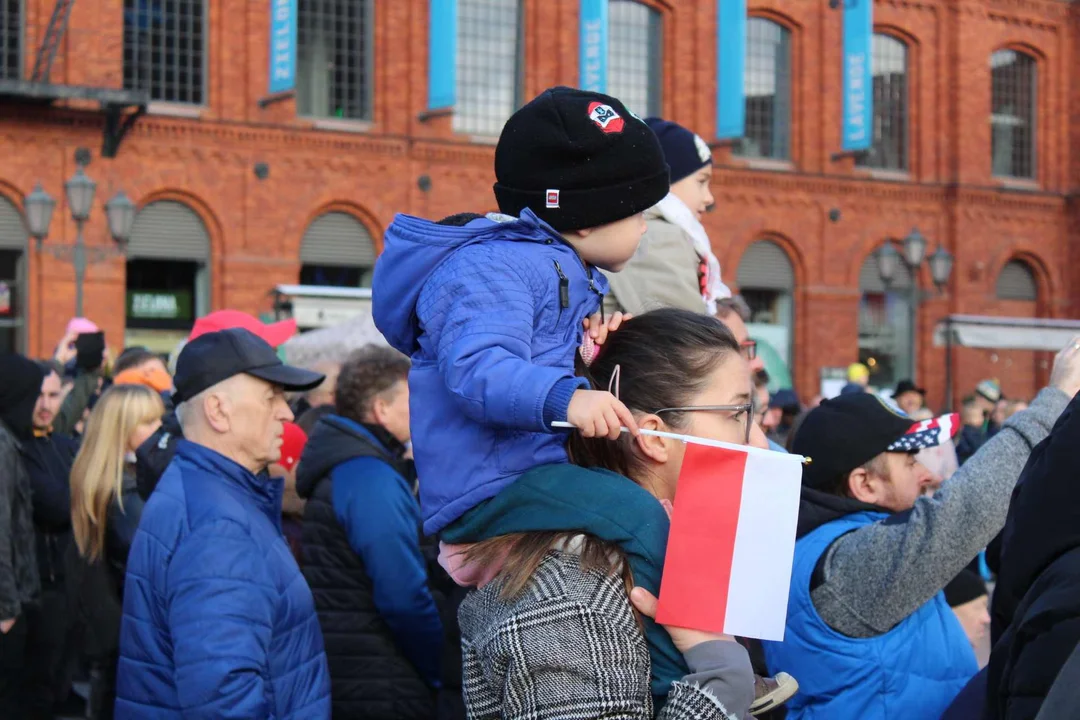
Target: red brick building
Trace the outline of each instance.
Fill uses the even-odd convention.
[[[38,182],[58,202],[47,244],[73,242],[76,227],[62,199],[77,148],[91,148],[98,196],[84,231],[91,247],[113,245],[102,204],[121,189],[141,208],[127,256],[92,264],[86,281],[86,314],[103,325],[112,341],[182,333],[194,313],[227,307],[266,312],[271,288],[280,283],[360,284],[380,246],[381,233],[397,211],[435,217],[456,211],[493,209],[492,145],[502,120],[519,102],[554,84],[575,84],[578,77],[578,3],[567,0],[459,0],[457,113],[427,113],[428,3],[417,0],[300,0],[297,95],[267,100],[271,2],[243,0],[81,0],[74,4],[48,80],[53,84],[148,91],[151,101],[110,159],[100,153],[108,116],[89,100],[36,101],[0,91],[0,327],[6,343],[48,354],[73,310],[72,266],[36,249],[20,222],[24,199]],[[1080,305],[1080,3],[1057,0],[878,0],[875,4],[875,148],[866,157],[839,156],[841,15],[824,0],[748,1],[747,140],[716,145],[715,209],[705,220],[726,280],[744,291],[775,347],[790,360],[795,387],[806,397],[816,393],[821,369],[873,358],[881,379],[908,374],[905,279],[886,289],[872,255],[888,239],[902,239],[913,227],[955,256],[955,270],[939,295],[924,264],[918,279],[929,297],[918,309],[915,337],[917,377],[938,404],[945,396],[945,350],[932,344],[934,327],[948,313],[1071,318]],[[611,0],[608,89],[641,114],[659,113],[712,138],[715,126],[717,0]],[[0,79],[29,80],[55,4],[53,0],[0,0]],[[961,350],[954,353],[954,388],[961,394],[982,377],[999,377],[1007,394],[1029,396],[1049,375],[1045,352]],[[153,305],[171,293],[172,314]]]

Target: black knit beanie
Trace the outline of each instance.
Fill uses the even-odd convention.
[[[989,594],[985,583],[980,575],[969,568],[964,568],[944,589],[944,593],[949,606],[954,608],[972,601]]]
[[[665,159],[670,168],[671,182],[673,184],[691,175],[706,166],[712,164],[711,151],[703,139],[691,131],[676,123],[653,117],[644,120],[658,137],[664,153]]]
[[[669,191],[669,173],[660,144],[645,122],[630,113],[621,102],[607,95],[564,87],[549,88],[513,114],[504,127],[495,151],[496,196],[501,212],[517,217],[527,207],[559,232],[596,227],[630,217],[658,203]]]

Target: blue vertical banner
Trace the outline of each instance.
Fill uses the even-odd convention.
[[[608,0],[580,0],[579,15],[579,85],[581,89],[603,93],[607,92],[608,41]]]
[[[452,108],[456,103],[457,4],[456,0],[430,0],[429,11],[428,96],[428,111]]]
[[[843,90],[842,149],[848,152],[868,150],[872,144],[873,85],[872,76],[872,43],[873,23],[872,12],[873,0],[843,0]]]
[[[296,83],[297,51],[297,24],[298,4],[297,0],[271,0],[271,16],[269,74],[269,93],[274,94],[294,90]]]
[[[716,139],[741,138],[745,133],[745,68],[747,21],[746,0],[717,0],[717,128]]]

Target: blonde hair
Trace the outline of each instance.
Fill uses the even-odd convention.
[[[124,467],[130,437],[139,425],[162,417],[165,408],[161,397],[151,389],[137,385],[112,386],[102,395],[88,418],[82,444],[73,464],[70,480],[73,533],[80,555],[93,562],[103,555],[107,514],[110,503],[116,498],[122,508],[122,491]]]

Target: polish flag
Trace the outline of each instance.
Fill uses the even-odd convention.
[[[798,516],[803,457],[739,446],[718,447],[692,442],[688,444],[677,487],[656,618],[661,624],[773,641],[783,641]]]

